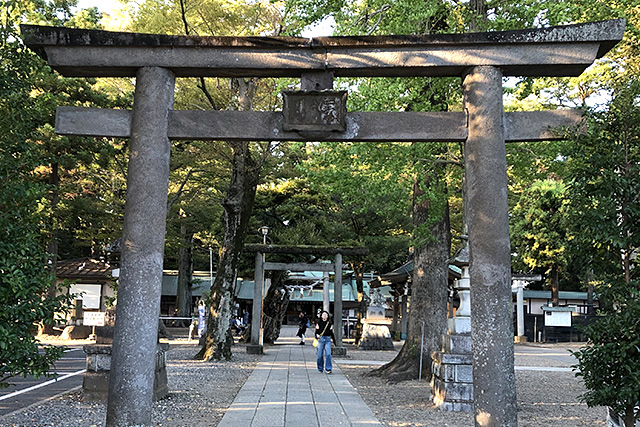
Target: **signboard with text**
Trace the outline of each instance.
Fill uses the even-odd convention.
[[[83,326],[105,326],[105,312],[86,312],[86,310],[83,314]]]

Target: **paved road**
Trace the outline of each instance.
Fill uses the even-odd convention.
[[[555,371],[561,371],[572,372],[571,365],[576,364],[577,360],[568,350],[577,350],[578,346],[565,343],[560,343],[556,344],[552,344],[548,347],[528,345],[516,345],[514,349],[516,370],[532,370]]]
[[[0,389],[0,417],[7,414],[26,407],[38,402],[68,391],[82,384],[84,370],[86,365],[86,359],[81,346],[70,346],[69,350],[64,354],[63,358],[58,361],[52,371],[58,374],[58,379],[42,377],[36,380],[32,377],[22,378],[14,378],[10,381],[15,384],[6,389]]]
[[[342,373],[337,363],[333,362],[333,374],[319,373],[316,364],[315,350],[311,345],[302,346],[298,345],[299,339],[294,336],[296,328],[282,328],[280,337],[275,344],[265,349],[265,354],[238,394],[220,422],[219,427],[235,427],[240,426],[263,427],[281,426],[285,427],[310,426],[351,426],[372,427],[381,425],[371,410]]]

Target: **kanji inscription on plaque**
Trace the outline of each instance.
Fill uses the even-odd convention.
[[[334,131],[343,132],[346,128],[345,124],[347,91],[284,91],[283,96],[284,102],[283,106],[284,122],[283,130],[287,131]]]

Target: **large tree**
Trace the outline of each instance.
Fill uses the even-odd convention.
[[[414,276],[412,283],[412,298],[407,339],[404,348],[396,359],[378,372],[395,380],[418,377],[419,358],[424,357],[427,361],[423,364],[426,372],[430,372],[430,353],[440,348],[441,335],[446,329],[447,264],[450,247],[449,212],[446,208],[448,194],[445,190],[447,182],[453,186],[450,194],[461,200],[455,189],[461,186],[459,181],[450,181],[453,176],[460,178],[459,170],[454,170],[461,164],[458,147],[401,144],[393,154],[385,156],[385,150],[371,144],[366,149],[378,154],[380,160],[376,167],[387,162],[385,170],[393,170],[398,174],[404,174],[416,182],[405,180],[403,194],[413,189]],[[307,1],[287,1],[287,15],[292,23],[288,30],[298,29],[320,19],[323,15],[332,15],[336,22],[336,33],[340,35],[367,34],[431,34],[443,32],[455,32],[461,30],[461,11],[454,5],[446,2],[432,1],[410,4],[403,2],[390,4],[382,1],[324,3],[318,8]],[[381,79],[365,78],[343,83],[350,89],[350,109],[381,111],[446,111],[460,106],[459,81],[453,79],[413,78],[387,78]],[[426,346],[422,356],[414,344],[420,340],[422,320],[426,322]],[[336,169],[344,168],[344,161],[337,161]],[[456,212],[456,218],[460,218],[462,212]],[[461,224],[456,224],[456,229],[462,229]],[[388,187],[389,194],[395,193]]]
[[[637,332],[640,313],[640,285],[637,256],[640,246],[640,234],[637,225],[640,221],[640,109],[639,103],[640,85],[635,77],[630,83],[616,88],[613,101],[605,111],[593,113],[588,134],[578,137],[567,152],[570,181],[568,192],[574,222],[577,226],[575,243],[599,294],[602,317],[585,330],[590,342],[575,354],[578,360],[579,376],[583,377],[587,391],[581,398],[590,406],[607,405],[622,415],[626,426],[632,427],[639,418],[638,401],[640,386],[637,367],[640,362],[640,342]]]
[[[68,301],[64,296],[46,297],[53,278],[47,263],[48,257],[42,236],[38,231],[47,218],[42,207],[47,195],[47,187],[39,182],[34,171],[46,163],[37,145],[42,138],[43,116],[47,115],[38,101],[36,78],[47,72],[40,60],[20,43],[15,23],[25,13],[16,2],[3,2],[0,12],[0,275],[0,381],[0,388],[6,387],[13,376],[39,376],[48,373],[52,364],[62,355],[63,347],[44,347],[44,352],[34,337],[34,324],[43,321],[53,324],[55,314],[66,309]]]
[[[525,270],[540,271],[546,275],[552,292],[552,302],[554,306],[558,306],[559,278],[560,271],[568,264],[567,246],[571,236],[567,226],[567,203],[565,197],[565,185],[561,182],[548,180],[533,182],[530,187],[523,192],[518,203],[513,207],[511,219],[512,250],[516,255],[513,263],[519,262],[526,266]]]
[[[218,265],[216,278],[206,305],[209,309],[206,334],[203,347],[196,357],[207,359],[231,359],[231,318],[238,265],[261,171],[266,160],[270,155],[273,145],[269,143],[251,143],[247,141],[231,141],[226,143],[229,165],[229,179],[222,202],[223,212],[223,224],[218,253]],[[278,32],[278,12],[269,2],[254,2],[250,4],[242,1],[222,2],[215,0],[190,1],[186,0],[164,2],[153,0],[148,0],[140,4],[133,4],[132,12],[134,20],[133,28],[138,31],[193,35],[228,35],[243,36]],[[190,105],[198,104],[207,109],[217,109],[226,108],[244,110],[267,107],[271,109],[275,100],[270,91],[265,98],[258,99],[256,95],[264,93],[263,88],[272,89],[268,80],[237,78],[229,80],[200,78],[194,86],[192,81],[181,83],[186,90],[185,94],[194,98],[183,98],[183,102]],[[198,90],[199,94],[194,96],[193,88]]]
[[[410,380],[420,376],[420,365],[426,378],[431,377],[431,353],[440,349],[442,334],[446,333],[448,267],[451,243],[449,217],[449,210],[445,180],[446,168],[445,163],[434,163],[429,167],[424,167],[415,182],[413,192],[413,208],[414,238],[414,266],[411,285],[411,308],[407,326],[407,333],[404,345],[394,360],[378,369],[376,373],[392,381]],[[421,341],[423,345],[422,353],[420,349]]]

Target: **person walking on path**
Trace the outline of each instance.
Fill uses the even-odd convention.
[[[315,332],[315,336],[318,342],[317,351],[317,367],[319,372],[322,372],[326,370],[327,374],[332,374],[332,368],[331,343],[332,338],[335,341],[331,322],[329,318],[329,313],[323,310],[316,326]]]
[[[299,314],[299,328],[297,332],[296,336],[300,337],[301,341],[299,344],[301,345],[305,345],[305,338],[306,330],[310,325],[309,320],[305,315],[305,313],[301,311]]]

